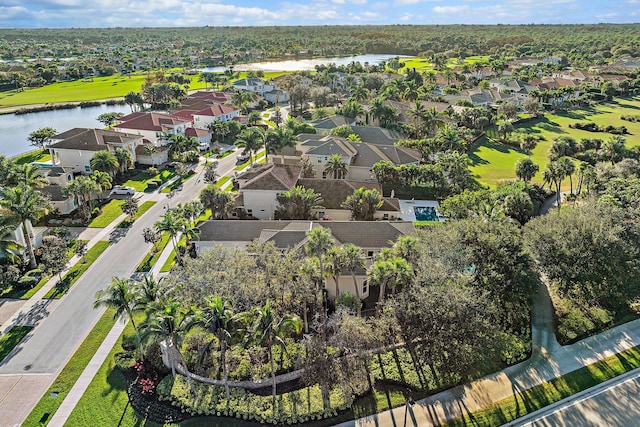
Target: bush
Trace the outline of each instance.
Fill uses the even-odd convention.
[[[224,387],[210,385],[194,382],[196,393],[192,395],[188,382],[184,376],[178,376],[174,379],[168,376],[161,380],[156,389],[160,400],[169,401],[173,405],[182,410],[193,415],[206,415],[227,416],[271,424],[296,424],[332,417],[351,406],[352,398],[336,388],[330,391],[330,407],[325,410],[322,398],[322,394],[319,386],[312,386],[299,390],[280,394],[277,398],[278,413],[274,412],[271,395],[265,396],[259,396],[242,389],[231,388],[231,400],[227,403]]]

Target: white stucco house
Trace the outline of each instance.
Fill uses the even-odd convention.
[[[229,121],[240,116],[240,109],[236,108],[236,107],[224,104],[215,104],[199,111],[193,113],[193,127],[200,129],[207,129],[208,125],[216,121],[223,122]]]
[[[136,154],[136,147],[143,144],[143,135],[129,134],[115,131],[84,128],[75,128],[51,137],[52,142],[48,147],[52,160],[52,165],[61,167],[78,173],[87,174],[92,174],[90,162],[95,152],[104,150],[113,152],[118,148],[122,148],[128,150],[132,155],[134,162],[137,161]]]
[[[185,119],[166,114],[150,112],[137,112],[119,118],[120,123],[112,127],[112,130],[123,133],[141,135],[147,141],[156,146],[165,145],[167,141],[171,136],[184,134],[187,127],[191,125],[190,121]]]

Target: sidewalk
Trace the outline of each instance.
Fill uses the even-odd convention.
[[[636,346],[640,345],[640,320],[635,320],[568,346],[556,347],[545,356],[544,353],[536,355],[524,362],[465,385],[459,386],[418,401],[409,407],[403,406],[361,419],[339,424],[340,427],[363,426],[374,426],[378,427],[403,425],[405,412],[409,412],[409,426],[436,426],[486,407],[501,400],[545,382]]]
[[[126,326],[126,323],[119,319],[110,331],[68,394],[47,425],[53,427],[62,427],[65,423],[84,393],[110,352]]]

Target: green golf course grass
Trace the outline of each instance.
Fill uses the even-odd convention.
[[[620,98],[614,101],[601,104],[587,110],[577,110],[556,114],[546,113],[543,118],[514,126],[516,130],[540,136],[545,139],[539,142],[531,154],[532,160],[540,166],[540,171],[532,181],[542,183],[541,174],[548,162],[548,152],[554,138],[561,136],[570,136],[578,140],[585,138],[598,138],[604,140],[609,139],[612,135],[608,133],[597,133],[576,129],[568,128],[573,123],[590,121],[602,126],[610,125],[627,127],[630,134],[625,135],[628,148],[640,145],[640,124],[621,120],[619,116],[627,114],[636,114],[640,107],[640,97]],[[471,171],[480,183],[494,187],[501,182],[516,179],[515,170],[515,164],[520,159],[528,157],[527,153],[517,148],[492,141],[488,138],[484,137],[476,143],[469,154],[472,161]]]

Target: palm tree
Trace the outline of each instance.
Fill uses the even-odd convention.
[[[93,305],[94,309],[102,307],[111,308],[115,309],[114,320],[125,314],[131,322],[134,329],[139,347],[140,355],[141,360],[144,356],[143,354],[142,343],[140,337],[140,332],[135,322],[135,318],[134,314],[138,305],[139,294],[136,293],[134,283],[131,279],[124,279],[113,277],[111,282],[106,289],[99,290],[95,296],[95,300]]]
[[[169,233],[178,262],[182,265],[182,261],[180,253],[178,249],[177,239],[177,235],[183,230],[184,219],[176,215],[172,209],[168,209],[164,215],[160,217],[160,221],[155,223],[155,228],[160,232],[165,232]]]
[[[348,173],[348,167],[346,163],[342,161],[342,157],[339,153],[335,153],[330,155],[324,170],[327,176],[331,176],[335,179],[345,179]]]
[[[260,112],[256,111],[251,111],[247,116],[247,125],[251,126],[255,126],[261,122],[262,118]]]
[[[15,169],[15,173],[12,179],[18,181],[16,183],[23,182],[33,188],[43,188],[49,184],[48,180],[40,173],[40,167],[33,164],[26,164],[19,166]]]
[[[91,216],[91,211],[90,207],[91,203],[91,194],[100,192],[103,188],[96,181],[86,176],[80,176],[69,183],[63,190],[64,194],[75,198],[76,202],[80,207],[82,213],[87,221],[88,221]]]
[[[244,147],[245,151],[249,151],[252,166],[254,162],[253,154],[257,151],[264,146],[265,138],[264,132],[261,128],[255,127],[245,129],[241,132],[236,140],[236,146],[240,147]]]
[[[99,171],[94,171],[91,177],[100,187],[103,193],[107,190],[112,189],[112,184],[113,178],[108,173]]]
[[[357,312],[357,316],[361,316],[361,302],[360,289],[355,276],[356,271],[360,269],[364,269],[366,265],[366,260],[360,248],[354,244],[348,242],[341,247],[343,254],[343,265],[351,274],[356,295],[358,301]]]
[[[326,273],[331,276],[334,280],[335,286],[335,290],[336,300],[340,295],[339,276],[341,275],[344,262],[344,258],[343,253],[340,247],[335,246],[328,249],[325,255],[325,263]]]
[[[397,257],[386,260],[378,260],[367,270],[367,275],[371,283],[379,285],[379,297],[376,309],[379,314],[384,302],[386,290],[387,286],[391,285],[393,294],[397,288],[395,287],[408,283],[413,274],[413,270],[406,260]]]
[[[321,208],[323,200],[320,194],[315,193],[313,189],[308,189],[301,186],[294,186],[290,191],[286,191],[277,195],[276,199],[279,205],[276,210],[279,219],[304,220],[313,219],[313,214],[311,210]]]
[[[150,156],[152,161],[152,166],[155,168],[156,164],[154,156],[158,151],[157,147],[154,145],[150,143],[143,145],[143,150],[144,154]]]
[[[196,314],[197,322],[204,328],[214,334],[220,348],[220,363],[222,367],[227,401],[231,400],[228,383],[228,368],[226,362],[226,351],[232,340],[233,334],[236,328],[236,324],[242,316],[236,315],[233,311],[230,301],[217,296],[213,297],[207,296],[205,299],[206,307]],[[210,348],[213,342],[213,340],[207,344],[202,353]]]
[[[22,252],[24,248],[15,240],[10,238],[9,236],[16,228],[19,224],[13,217],[0,210],[0,253],[12,263],[15,264],[21,263],[22,259]]]
[[[173,376],[175,376],[176,370],[176,357],[183,366],[186,372],[187,367],[180,351],[181,340],[191,325],[195,324],[192,320],[192,312],[184,310],[179,302],[173,299],[167,298],[161,298],[151,305],[148,319],[140,325],[141,333],[140,337],[142,342],[151,341],[164,341],[167,347],[167,352],[171,366]],[[186,375],[191,384],[191,377],[187,370]]]
[[[209,185],[201,191],[200,200],[204,207],[211,209],[211,219],[226,219],[233,210],[235,206],[233,196],[228,192],[220,189],[214,185]]]
[[[23,183],[15,187],[7,187],[0,189],[0,207],[5,208],[8,213],[16,219],[18,223],[21,223],[28,252],[30,265],[33,269],[37,265],[33,247],[32,238],[29,229],[30,224],[38,220],[50,207],[48,200],[44,198],[40,192],[30,187]]]
[[[119,166],[120,166],[117,158],[114,153],[106,150],[102,150],[96,152],[93,157],[90,161],[90,166],[92,170],[96,170],[109,173],[112,177],[114,172],[118,170]]]
[[[305,250],[308,255],[315,255],[317,258],[319,263],[321,275],[324,273],[325,269],[324,270],[323,258],[328,249],[335,245],[334,244],[330,230],[322,226],[318,226],[307,232],[307,241],[305,245]]]
[[[274,130],[269,130],[266,135],[265,140],[266,144],[270,148],[280,153],[282,162],[284,165],[284,150],[289,147],[295,147],[299,139],[298,138],[291,129],[285,126],[280,126]]]
[[[515,168],[516,176],[523,181],[528,182],[532,179],[539,170],[539,166],[533,162],[529,157],[525,159],[520,159],[516,164]]]
[[[263,307],[254,307],[255,320],[251,327],[251,337],[255,343],[267,349],[271,369],[272,385],[272,401],[274,413],[277,411],[276,402],[276,389],[275,368],[272,349],[273,345],[277,345],[285,346],[284,338],[291,334],[300,334],[303,325],[297,316],[287,315],[278,318],[271,307],[271,301],[268,300]]]
[[[116,149],[114,153],[119,165],[119,172],[122,174],[127,170],[133,167],[134,162],[133,157],[130,151],[120,147]]]

